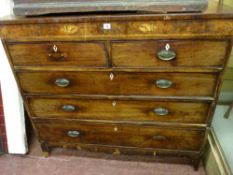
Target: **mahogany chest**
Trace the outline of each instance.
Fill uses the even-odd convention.
[[[192,158],[195,169],[197,169],[205,144],[206,139],[221,86],[223,74],[232,48],[233,24],[233,11],[225,7],[220,8],[212,2],[205,13],[167,14],[136,14],[132,13],[116,14],[83,14],[78,16],[19,18],[9,16],[0,21],[0,34],[13,71],[24,100],[26,108],[44,153],[48,155],[50,148],[57,147],[67,147],[97,151],[102,151],[115,154],[161,154],[184,155]]]

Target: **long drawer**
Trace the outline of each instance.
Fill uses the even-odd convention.
[[[63,42],[38,42],[16,43],[8,43],[8,48],[10,56],[14,65],[17,66],[66,66],[87,67],[108,67],[108,58],[104,42],[74,42],[68,41],[70,42],[61,41]]]
[[[171,128],[143,127],[135,125],[103,124],[89,123],[85,123],[62,121],[53,121],[45,120],[42,122],[36,122],[34,123],[37,129],[40,140],[49,141],[73,143],[95,144],[106,145],[128,146],[132,147],[149,148],[173,149],[184,150],[188,150],[199,151],[202,145],[204,138],[205,134],[205,130],[199,130]]]
[[[224,60],[226,56],[227,50],[230,44],[228,40],[160,40],[156,41],[120,41],[112,42],[112,61],[113,67],[138,67],[144,68],[151,67],[149,68],[166,67],[175,67],[179,66],[182,67],[211,66],[216,66],[222,67],[224,64]]]
[[[99,120],[103,120],[141,122],[166,122],[189,123],[205,123],[208,115],[209,103],[179,102],[140,101],[116,100],[85,100],[79,99],[57,98],[50,98],[43,97],[39,98],[27,98],[31,114],[33,118],[47,118],[70,119],[78,119]]]
[[[214,91],[217,79],[217,74],[201,73],[147,73],[133,72],[129,73],[125,72],[113,72],[115,73],[107,72],[56,72],[21,72],[17,73],[21,87],[24,93],[33,93],[56,94],[90,94],[125,95],[138,95],[171,96],[213,96]]]

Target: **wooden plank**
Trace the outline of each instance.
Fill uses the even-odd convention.
[[[27,99],[32,116],[36,118],[43,118],[72,119],[76,119],[80,120],[84,119],[95,120],[105,120],[131,122],[146,122],[150,123],[159,122],[187,123],[193,123],[200,124],[205,123],[210,103],[204,103],[182,102],[177,101],[173,102],[167,101],[168,102],[152,101],[139,101],[117,100],[93,100],[69,98],[48,98],[47,97],[31,98]],[[159,109],[163,108],[166,111],[164,115],[161,115],[155,110],[159,108]],[[68,106],[72,108],[71,111],[67,111],[67,110],[63,108]]]
[[[201,13],[190,12],[184,13],[168,13],[170,14],[164,13],[131,13],[133,12],[117,13],[85,13],[73,15],[65,15],[63,14],[54,16],[50,15],[41,17],[36,17],[30,18],[19,16],[14,15],[10,15],[0,18],[0,25],[15,24],[35,24],[39,23],[43,24],[52,23],[59,23],[57,22],[66,23],[72,23],[83,22],[87,21],[91,22],[96,21],[94,22],[113,21],[140,21],[153,20],[151,21],[158,20],[165,20],[165,21],[182,19],[186,20],[191,19],[191,20],[196,19],[233,19],[233,12],[232,14],[233,8],[230,6],[225,5],[221,5],[215,0],[209,0],[208,8]],[[92,17],[95,16],[95,18]]]
[[[42,120],[38,121],[34,120],[36,127],[39,131],[39,137],[43,140],[50,141],[54,141],[59,140],[60,142],[71,143],[97,144],[113,146],[126,146],[142,148],[151,148],[170,149],[192,151],[198,151],[201,149],[202,145],[205,135],[205,131],[202,129],[190,129],[188,130],[177,127],[173,128],[167,127],[154,127],[146,126],[146,127],[130,124],[109,124],[90,122],[82,122],[62,120]],[[70,128],[71,128],[79,133],[80,133],[80,137],[68,137],[67,132],[71,131]]]
[[[138,73],[114,72],[112,81],[109,77],[112,72],[51,72],[18,72],[17,75],[20,84],[25,94],[88,94],[92,95],[96,94],[101,95],[132,95],[159,96],[195,96],[210,97],[214,96],[214,92],[218,76],[217,74],[197,73]],[[171,82],[166,89],[158,85],[161,79]],[[59,86],[59,82],[63,80],[67,81],[67,86],[64,88]],[[121,83],[126,82],[128,83]]]
[[[14,6],[14,13],[17,15],[24,15],[28,16],[33,15],[37,15],[55,13],[80,12],[113,11],[140,11],[161,12],[165,13],[168,12],[185,12],[202,11],[206,9],[208,4],[208,0],[141,0],[113,0],[109,1],[103,0],[75,0],[77,1],[69,0],[28,0],[14,0],[15,5]]]

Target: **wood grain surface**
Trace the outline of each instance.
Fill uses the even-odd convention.
[[[206,118],[208,114],[210,103],[178,102],[180,101],[175,102],[145,101],[139,101],[117,100],[93,100],[81,99],[59,98],[51,98],[42,97],[38,98],[27,98],[31,114],[33,118],[55,118],[60,119],[99,120],[103,120],[137,122],[145,122],[149,123],[154,122],[164,122],[187,123],[197,123],[202,124],[206,122]],[[168,115],[160,115],[156,114],[154,110],[159,108],[163,108],[168,110]],[[64,105],[72,105],[75,109],[72,111],[66,111],[63,109]]]
[[[189,150],[196,151],[200,150],[204,138],[205,132],[202,130],[190,130],[170,128],[143,127],[139,127],[136,125],[103,124],[89,123],[83,123],[62,121],[58,122],[54,121],[51,122],[46,120],[43,122],[35,123],[36,128],[38,129],[38,133],[41,139],[45,141],[57,141],[71,143],[82,143],[91,144],[110,145],[127,146],[145,148],[157,148],[168,149]],[[77,131],[81,133],[78,137],[69,137],[66,133],[70,131]]]
[[[97,16],[96,21],[92,22],[91,16],[87,16],[83,18],[79,17],[73,19],[65,20],[67,18],[56,18],[60,23],[53,23],[55,19],[45,18],[42,23],[36,18],[30,18],[27,20],[18,21],[19,25],[12,23],[12,20],[1,21],[0,26],[0,33],[2,38],[20,41],[33,41],[37,40],[42,41],[60,41],[61,39],[64,41],[76,40],[80,41],[93,40],[129,40],[161,39],[194,38],[218,38],[229,37],[233,35],[233,20],[228,18],[223,20],[214,18],[205,20],[197,18],[194,23],[193,18],[187,19],[174,20],[170,19],[171,16],[166,16],[159,20],[155,14],[155,16],[147,15],[141,17],[133,15],[131,17],[128,15],[117,16]],[[111,25],[111,29],[104,29],[103,26],[106,23]],[[1,25],[1,23],[6,23],[6,25]],[[168,18],[168,20],[164,19],[164,18]]]
[[[14,65],[19,66],[21,65],[28,66],[72,66],[74,65],[78,67],[106,67],[108,64],[108,59],[106,51],[105,44],[101,42],[31,42],[27,43],[10,43],[8,46],[9,52],[12,59]]]
[[[224,63],[223,61],[225,57],[228,47],[229,42],[222,40],[160,40],[158,41],[135,41],[117,42],[113,42],[111,46],[112,46],[112,61],[113,67],[155,67],[153,68],[160,67],[171,67],[182,66],[180,67],[189,66],[217,66],[222,67]],[[167,61],[160,60],[157,55],[161,50],[165,50],[166,44],[170,44],[170,49],[177,55],[174,59]]]
[[[16,75],[19,79],[20,86],[22,87],[24,93],[29,94],[86,94],[119,95],[131,95],[166,96],[214,96],[214,92],[217,79],[217,75],[213,74],[203,73],[148,73],[134,72],[132,73],[120,72],[60,72],[20,72]],[[167,88],[160,88],[156,86],[156,81],[160,80],[163,79],[171,81],[172,83],[171,87]],[[55,84],[56,80],[63,78],[69,80],[70,84],[66,87],[60,87]],[[110,75],[113,74],[113,80],[111,80]]]

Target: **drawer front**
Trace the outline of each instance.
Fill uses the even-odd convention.
[[[177,149],[182,150],[199,150],[203,142],[205,132],[201,130],[192,130],[169,128],[143,127],[140,127],[136,125],[122,125],[110,124],[106,125],[104,124],[88,123],[68,122],[64,121],[58,122],[54,121],[50,122],[45,120],[43,123],[35,123],[35,125],[38,130],[38,134],[41,140],[61,142],[92,144],[110,145],[125,146],[147,148]]]
[[[31,43],[8,43],[8,48],[10,56],[15,66],[66,66],[89,67],[106,67],[108,63],[107,62],[107,55],[106,51],[105,44],[100,42],[45,42],[33,42]]]
[[[99,95],[103,94],[112,95],[133,95],[176,96],[212,96],[213,94],[216,82],[216,74],[200,73],[131,73],[117,72],[113,73],[109,72],[22,72],[17,74],[22,88],[25,93],[33,93],[56,94],[95,94]]]
[[[208,113],[209,103],[202,103],[180,102],[165,102],[143,101],[137,101],[115,100],[86,100],[78,99],[56,98],[27,98],[30,110],[32,117],[43,118],[73,119],[108,120],[118,121],[145,122],[168,122],[191,123],[205,123]]]
[[[191,41],[181,40],[160,40],[156,41],[141,41],[119,42],[112,42],[112,61],[113,67],[143,67],[141,68],[150,67],[174,67],[181,66],[179,67],[202,66],[223,66],[229,44],[228,40],[213,41],[209,40],[195,40]]]

